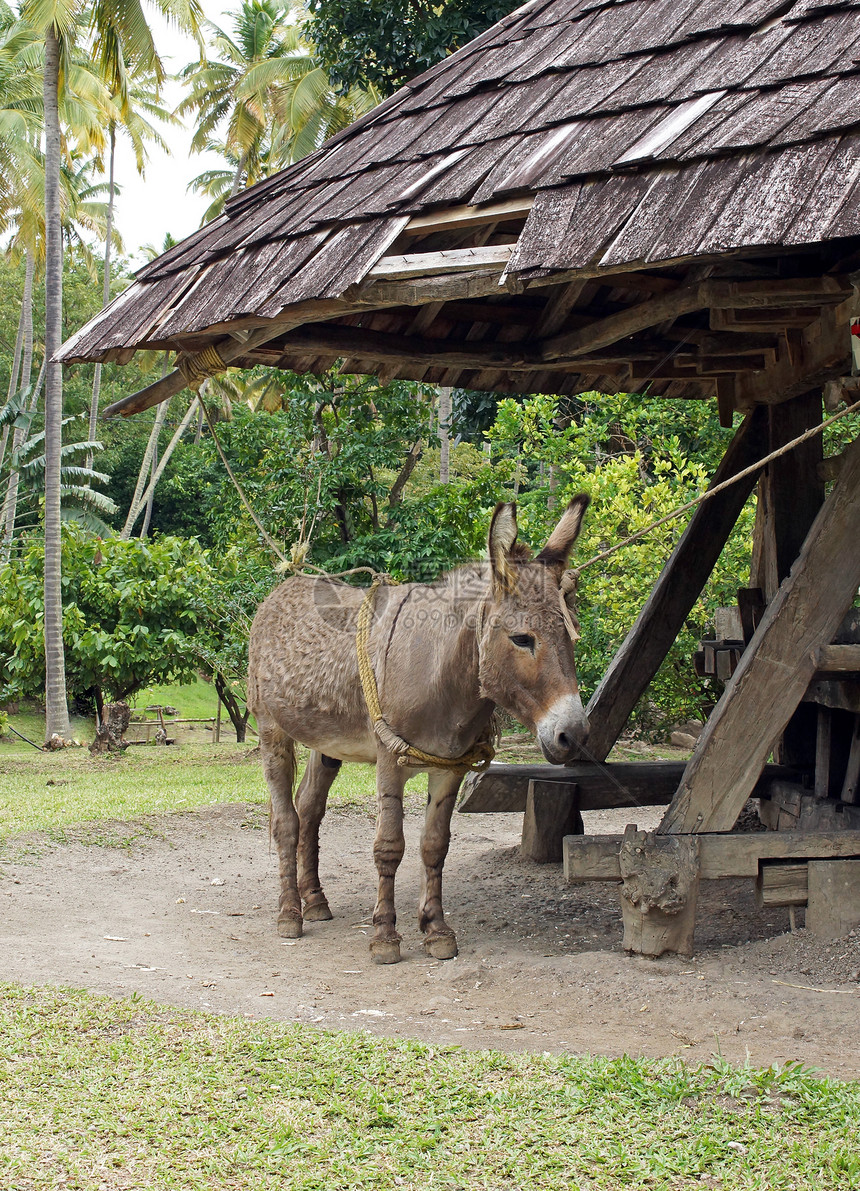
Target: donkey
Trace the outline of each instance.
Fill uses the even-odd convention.
[[[271,801],[271,828],[279,856],[280,880],[278,932],[286,938],[301,938],[303,922],[333,918],[318,873],[319,831],[330,789],[343,761],[375,763],[378,807],[373,853],[379,877],[370,951],[375,963],[395,963],[401,958],[394,899],[395,874],[404,853],[403,794],[406,778],[419,771],[429,772],[429,788],[421,846],[423,876],[418,919],[426,951],[437,960],[455,957],[458,943],[443,914],[441,880],[450,839],[451,816],[470,750],[489,739],[495,706],[502,707],[535,731],[545,757],[552,763],[570,762],[587,737],[588,725],[578,691],[572,644],[576,636],[564,574],[590,498],[582,494],[573,497],[543,549],[534,559],[517,538],[516,505],[502,502],[495,509],[488,536],[489,562],[463,565],[435,583],[379,587],[374,593],[367,649],[386,723],[373,722],[362,690],[355,633],[367,592],[332,579],[295,576],[282,584],[261,604],[252,626],[249,645],[249,705],[257,721],[263,765]],[[437,760],[464,758],[444,766],[420,760],[409,769],[390,747],[392,735]],[[312,750],[293,805],[297,741]]]

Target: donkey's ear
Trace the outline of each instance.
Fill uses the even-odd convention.
[[[563,570],[567,567],[571,550],[581,530],[583,517],[591,499],[587,494],[581,493],[572,498],[545,546],[535,560]]]
[[[518,531],[516,516],[516,504],[511,502],[501,502],[496,505],[491,522],[488,537],[488,550],[492,570],[493,586],[501,595],[509,592],[514,584],[514,572],[511,566],[511,553],[516,542]]]

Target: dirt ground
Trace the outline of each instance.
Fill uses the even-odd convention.
[[[856,1023],[860,999],[860,934],[831,944],[788,930],[787,910],[757,911],[751,882],[708,882],[702,887],[695,959],[651,961],[624,955],[615,885],[565,886],[560,866],[539,866],[519,859],[520,815],[457,815],[446,873],[446,908],[460,942],[460,958],[442,963],[424,957],[416,921],[420,816],[413,810],[407,817],[407,852],[397,883],[404,960],[398,966],[376,967],[368,956],[369,918],[375,895],[371,818],[364,813],[331,811],[323,826],[321,875],[336,919],[308,925],[304,939],[290,943],[276,936],[276,862],[269,848],[263,808],[235,805],[164,818],[154,833],[128,849],[67,844],[0,865],[0,950],[4,980],[82,987],[120,997],[138,993],[162,1003],[217,1012],[308,1023],[324,1029],[348,1029],[471,1048],[660,1056],[676,1054],[697,1062],[716,1054],[762,1066],[794,1060],[840,1078],[857,1078],[860,1070]],[[586,813],[586,832],[621,832],[631,811]],[[656,827],[659,811],[638,811],[639,827]]]

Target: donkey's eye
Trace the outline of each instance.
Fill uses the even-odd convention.
[[[535,639],[532,635],[526,634],[510,635],[511,642],[516,646],[520,648],[527,649],[534,653],[535,645]]]

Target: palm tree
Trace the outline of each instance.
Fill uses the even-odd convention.
[[[153,119],[166,123],[178,121],[160,102],[160,86],[151,79],[130,79],[125,88],[125,100],[120,93],[113,97],[118,105],[118,118],[110,121],[108,129],[109,150],[108,159],[108,200],[106,216],[103,287],[103,308],[110,300],[110,276],[114,205],[116,192],[115,171],[115,155],[118,131],[127,135],[133,149],[138,173],[143,176],[146,159],[146,142],[152,143],[166,150],[167,146],[153,123]],[[95,363],[89,417],[89,439],[96,437],[102,371],[102,363]],[[87,460],[88,466],[92,466],[92,457]]]
[[[197,128],[191,144],[192,151],[216,150],[225,158],[230,169],[207,171],[192,182],[193,188],[214,198],[204,219],[214,218],[243,184],[251,185],[319,147],[329,137],[372,108],[379,100],[375,92],[353,88],[343,95],[332,90],[326,69],[317,57],[315,48],[305,34],[306,11],[289,0],[244,0],[234,16],[232,36],[210,21],[217,60],[202,59],[187,66],[180,74],[191,90],[176,110],[178,115],[193,114]]]
[[[122,95],[130,73],[149,73],[160,81],[165,75],[139,0],[97,0],[89,7],[81,0],[22,0],[21,16],[44,38],[43,100],[45,151],[46,336],[45,433],[45,497],[44,506],[45,568],[44,628],[46,663],[46,737],[69,735],[62,628],[61,553],[60,523],[61,499],[62,371],[54,357],[62,341],[62,232],[60,202],[61,137],[59,104],[65,81],[65,66],[75,45],[87,34],[92,34],[94,53],[112,93]],[[155,0],[160,12],[182,28],[198,30],[201,16],[198,0]]]

